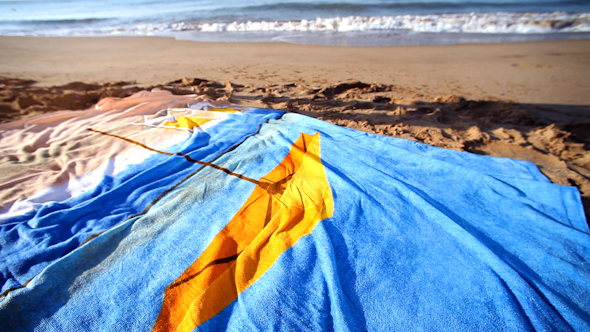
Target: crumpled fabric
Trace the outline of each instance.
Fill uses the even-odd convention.
[[[144,129],[132,132],[111,127],[95,128],[113,136],[89,133],[121,148],[151,151],[141,162],[109,175],[74,198],[37,205],[31,211],[7,218],[0,225],[0,259],[5,292],[0,300],[0,330],[42,331],[103,330],[251,331],[270,330],[398,331],[439,330],[582,331],[590,329],[590,237],[577,188],[552,184],[532,163],[447,150],[397,138],[374,135],[337,126],[297,114],[266,110],[227,114],[198,130],[183,133],[171,145],[157,147],[157,137],[148,139]],[[140,142],[158,153],[122,138],[145,138]]]

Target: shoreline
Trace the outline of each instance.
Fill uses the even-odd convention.
[[[213,43],[270,44],[279,43],[299,45],[338,47],[380,48],[387,47],[475,45],[526,43],[575,40],[590,40],[590,31],[541,33],[491,33],[453,32],[394,32],[377,30],[370,31],[330,32],[326,31],[314,32],[292,32],[284,33],[268,31],[249,32],[245,31],[215,32],[181,31],[166,33],[143,34],[123,33],[119,34],[73,35],[0,35],[8,37],[66,38],[171,38],[178,41],[185,41],[201,43]]]

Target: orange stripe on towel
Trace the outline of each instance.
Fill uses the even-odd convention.
[[[261,179],[246,202],[224,229],[220,231],[201,255],[179,278],[167,287],[161,311],[154,327],[153,331],[191,331],[223,310],[270,268],[282,253],[291,247],[303,236],[310,234],[319,221],[331,217],[333,213],[333,198],[320,157],[320,134],[312,135],[302,134],[292,146],[290,152],[278,166]]]

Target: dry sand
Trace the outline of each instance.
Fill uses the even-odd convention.
[[[162,38],[62,38],[0,37],[0,74],[4,77],[0,83],[0,122],[58,109],[86,109],[105,96],[126,96],[143,88],[162,87],[178,94],[199,93],[245,105],[282,109],[300,113],[359,130],[414,140],[437,146],[476,153],[532,161],[555,183],[578,186],[588,213],[590,203],[590,40],[505,44],[368,48],[338,47],[280,44],[200,43]]]

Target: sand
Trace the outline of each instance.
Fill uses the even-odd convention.
[[[0,37],[0,76],[0,123],[44,112],[66,109],[76,110],[89,108],[101,98],[109,96],[123,97],[145,88],[161,87],[177,94],[197,93],[244,105],[282,109],[315,117],[340,125],[379,134],[404,138],[455,150],[532,161],[555,183],[578,186],[588,213],[590,202],[590,40],[500,44],[369,48],[316,46],[275,43],[200,43],[162,38],[68,38]]]

